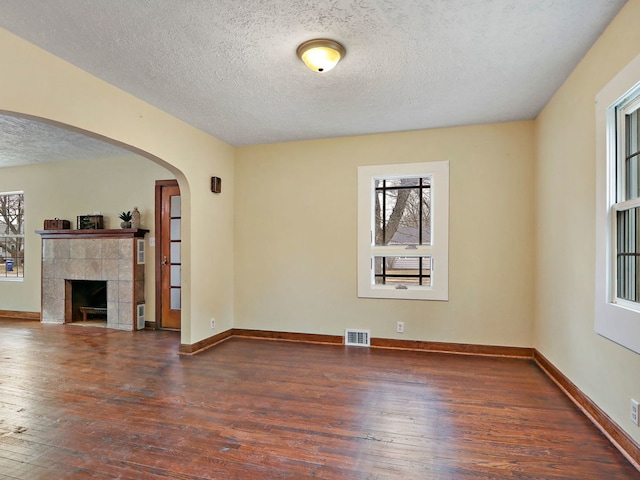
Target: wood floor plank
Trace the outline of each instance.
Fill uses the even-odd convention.
[[[0,480],[101,479],[193,480],[198,479],[401,479],[468,480],[509,478],[563,480],[640,479],[640,475],[531,360],[481,357],[233,338],[195,356],[178,356],[179,333],[156,331],[125,332],[70,325],[48,325],[16,319],[0,321]]]

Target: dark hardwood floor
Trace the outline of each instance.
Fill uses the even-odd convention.
[[[178,356],[179,334],[171,332],[120,332],[102,328],[44,325],[31,321],[1,320],[0,325],[0,479],[9,479],[320,479],[640,479],[640,475],[531,361],[409,352],[234,338],[194,357]]]

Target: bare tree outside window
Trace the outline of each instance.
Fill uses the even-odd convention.
[[[14,192],[10,193],[0,193],[0,277],[13,278],[23,277],[24,273],[24,196],[22,192]]]
[[[376,180],[375,213],[375,245],[431,245],[431,199],[430,178],[401,178]]]
[[[388,178],[375,180],[375,246],[396,245],[431,245],[431,177],[411,177],[409,178]],[[375,256],[374,269],[377,284],[407,284],[430,285],[431,257],[421,257]]]

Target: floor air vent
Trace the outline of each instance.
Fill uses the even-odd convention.
[[[367,330],[362,330],[346,329],[345,332],[345,345],[356,346],[370,346],[370,332]]]

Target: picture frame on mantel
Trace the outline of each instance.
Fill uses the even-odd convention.
[[[104,225],[103,216],[101,215],[81,215],[77,217],[77,229],[80,230],[103,229]]]

